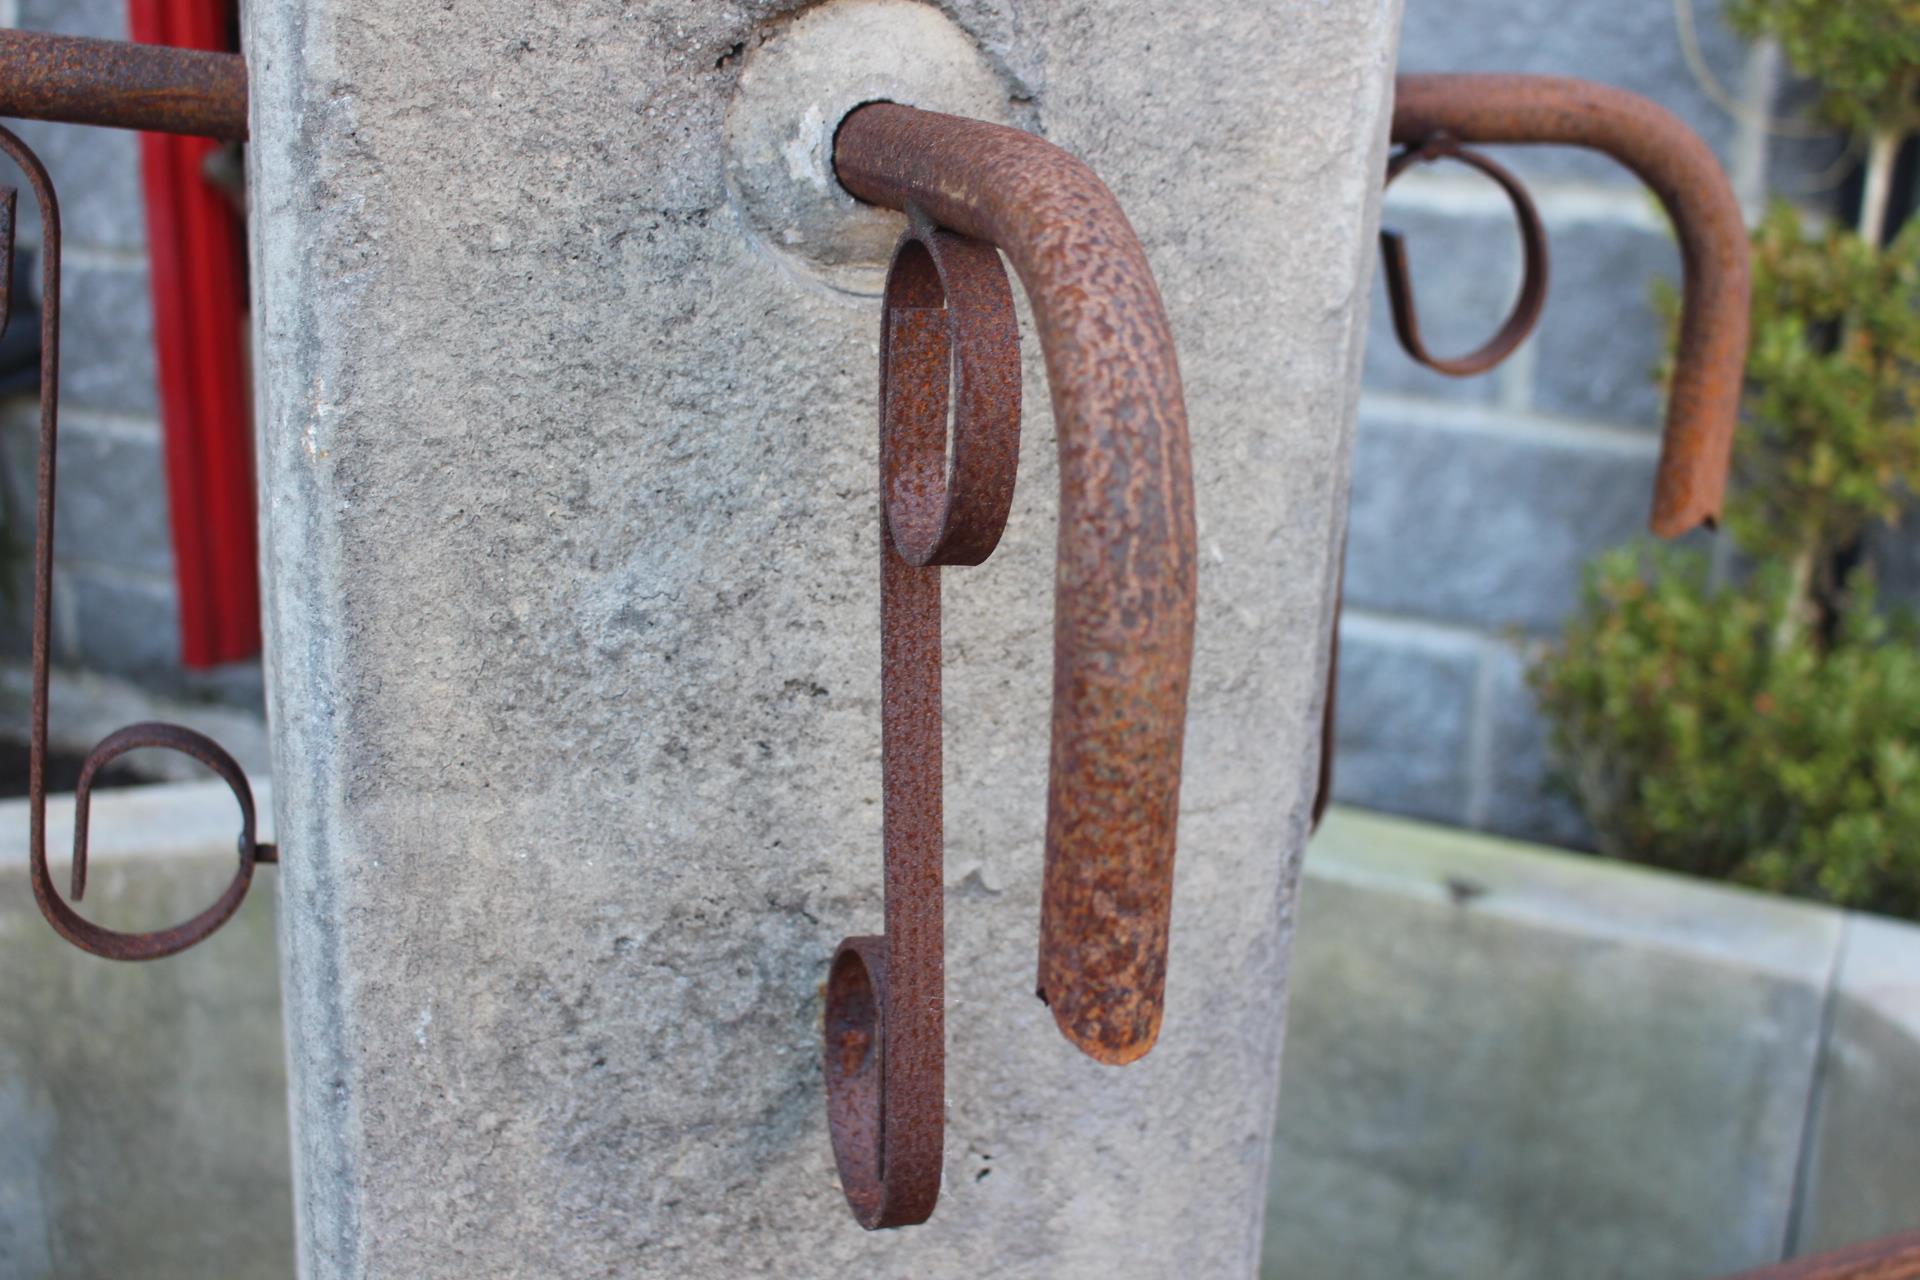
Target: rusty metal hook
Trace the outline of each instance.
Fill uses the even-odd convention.
[[[1389,162],[1384,185],[1389,186],[1407,169],[1421,163],[1453,158],[1489,176],[1505,193],[1513,209],[1523,245],[1523,274],[1521,286],[1509,315],[1489,342],[1462,357],[1440,358],[1429,353],[1421,335],[1404,234],[1383,228],[1379,235],[1383,270],[1394,328],[1404,350],[1416,362],[1436,372],[1453,377],[1471,377],[1497,366],[1530,336],[1543,310],[1549,283],[1549,256],[1545,231],[1531,197],[1515,175],[1486,156],[1463,147],[1448,135],[1438,134],[1398,151]]]
[[[179,925],[148,933],[124,933],[102,928],[80,916],[54,893],[46,869],[43,837],[36,835],[31,852],[36,900],[57,931],[80,948],[110,959],[136,960],[162,958],[191,947],[217,930],[237,911],[250,886],[255,865],[278,861],[276,845],[255,842],[255,802],[245,773],[231,755],[205,735],[177,724],[146,722],[121,728],[102,740],[86,758],[75,792],[75,837],[70,896],[77,902],[83,897],[88,864],[87,852],[91,796],[96,773],[115,758],[135,749],[156,748],[178,751],[206,765],[232,789],[241,813],[241,826],[236,843],[239,862],[236,874],[218,898],[201,912]]]
[[[42,161],[18,136],[0,126],[0,150],[25,172],[40,211],[42,283],[39,458],[38,462],[29,779],[30,823],[29,873],[36,904],[53,929],[82,950],[111,959],[144,960],[175,954],[204,939],[234,914],[246,894],[256,863],[277,861],[276,847],[256,842],[254,800],[245,774],[229,754],[204,735],[176,724],[144,723],[120,729],[103,740],[86,757],[77,787],[71,897],[78,902],[86,890],[91,793],[100,770],[118,756],[141,747],[179,751],[203,763],[229,784],[240,807],[239,868],[226,889],[208,908],[181,924],[148,933],[107,930],[82,916],[53,889],[45,838],[60,324],[61,230],[57,197]],[[5,30],[0,33],[0,112],[49,119],[245,136],[245,64],[233,56]],[[0,256],[11,266],[16,193],[8,188],[0,221]],[[11,280],[0,287],[0,331],[10,318]]]
[[[1392,141],[1416,150],[1442,137],[1457,153],[1461,143],[1574,145],[1604,152],[1628,168],[1659,197],[1675,228],[1683,259],[1683,305],[1649,525],[1656,537],[1672,538],[1719,521],[1744,382],[1750,319],[1751,287],[1748,237],[1737,199],[1711,148],[1673,114],[1640,95],[1583,80],[1553,76],[1451,74],[1399,76],[1391,132]],[[1338,613],[1336,606],[1323,729],[1320,776],[1310,815],[1315,827],[1331,798]]]
[[[1593,82],[1553,76],[1467,74],[1398,76],[1391,139],[1412,146],[1442,135],[1459,144],[1541,144],[1578,146],[1606,153],[1629,169],[1658,196],[1674,224],[1683,263],[1683,307],[1650,525],[1656,536],[1674,537],[1720,516],[1744,377],[1751,291],[1747,233],[1738,202],[1712,150],[1676,116],[1642,96]]]
[[[995,249],[1005,252],[1027,291],[1046,362],[1059,443],[1061,506],[1055,613],[1054,699],[1038,990],[1068,1040],[1103,1063],[1130,1063],[1151,1049],[1162,1019],[1182,743],[1194,621],[1196,556],[1189,437],[1171,333],[1146,257],[1112,194],[1082,162],[1028,133],[882,102],[851,112],[835,140],[838,178],[859,199],[910,213],[911,225],[894,256],[883,307],[881,406],[884,826],[886,834],[886,936],[849,938],[836,954],[828,985],[825,1058],[830,1125],[845,1192],[859,1222],[870,1228],[924,1222],[938,1195],[944,1122],[938,564],[979,564],[996,545],[1011,500],[1018,447],[1019,369],[1012,295]],[[956,372],[952,459],[945,456],[949,359]]]

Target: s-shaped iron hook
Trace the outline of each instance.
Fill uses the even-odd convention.
[[[1149,1051],[1161,1027],[1183,735],[1195,613],[1195,530],[1188,430],[1170,326],[1141,246],[1111,193],[1081,161],[1020,130],[878,102],[849,114],[835,142],[838,177],[856,197],[910,214],[890,270],[883,307],[881,425],[885,935],[845,940],[828,979],[825,1060],[830,1126],[844,1190],[857,1219],[869,1229],[923,1222],[932,1212],[940,1184],[944,1091],[939,565],[977,565],[993,551],[1010,507],[1017,459],[1020,373],[1017,326],[1000,250],[1026,286],[1047,368],[1059,444],[1061,503],[1056,581],[1053,719],[1037,990],[1068,1040],[1100,1062],[1127,1064]],[[945,451],[949,395],[954,396],[952,458]]]

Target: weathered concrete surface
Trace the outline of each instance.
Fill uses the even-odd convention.
[[[1821,1062],[1820,1086],[1795,1248],[1810,1254],[1920,1225],[1920,953],[1920,929],[1906,923],[1849,915],[1833,989],[1829,1032]]]
[[[1042,131],[1105,174],[1144,240],[1178,335],[1194,434],[1203,565],[1167,1022],[1152,1056],[1118,1071],[1076,1056],[1031,994],[1043,829],[1056,476],[1047,399],[1030,335],[1023,475],[1009,533],[990,565],[948,575],[949,1124],[946,1193],[932,1225],[872,1237],[856,1229],[835,1186],[821,1099],[819,987],[835,943],[880,924],[874,302],[825,289],[758,251],[727,203],[723,126],[741,61],[791,10],[776,3],[255,0],[247,6],[265,526],[301,1261],[310,1277],[832,1275],[1049,1277],[1246,1275],[1255,1262],[1284,996],[1287,917],[1313,767],[1326,614],[1360,352],[1397,4],[1173,6],[967,0],[949,5]]]
[[[1307,862],[1262,1274],[1270,1279],[1339,1275],[1364,1280],[1702,1279],[1776,1261],[1787,1243],[1827,992],[1846,916],[1839,912],[1613,863],[1339,810],[1324,825]],[[1880,1059],[1884,1072],[1920,1073],[1920,1054]]]
[[[284,1058],[275,967],[274,872],[264,868],[240,913],[206,944],[164,963],[124,964],[87,956],[58,937],[36,911],[27,878],[26,802],[0,803],[0,972],[7,976],[0,1012],[0,1275],[15,1280],[137,1277],[143,1280],[267,1280],[292,1274],[293,1260]],[[85,907],[90,917],[117,928],[152,928],[182,920],[209,902],[232,874],[237,817],[226,785],[219,782],[97,793],[92,821],[94,855]],[[64,886],[71,842],[71,799],[57,797],[48,808],[56,878]]]

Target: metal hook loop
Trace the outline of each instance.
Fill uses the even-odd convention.
[[[909,565],[978,565],[989,557],[1004,530],[1014,491],[1019,441],[1020,383],[1017,324],[1007,275],[994,246],[938,229],[916,210],[891,263],[884,303],[882,382],[889,407],[882,428],[882,489],[886,522],[899,556]],[[948,400],[953,398],[951,459],[948,455]]]
[[[1523,184],[1510,171],[1480,153],[1465,148],[1449,135],[1438,134],[1397,151],[1388,166],[1385,182],[1388,186],[1409,167],[1442,159],[1454,159],[1485,174],[1500,186],[1512,206],[1523,245],[1523,277],[1519,293],[1506,320],[1490,341],[1466,355],[1453,358],[1436,357],[1427,350],[1421,334],[1404,235],[1384,228],[1380,233],[1384,277],[1395,331],[1404,350],[1416,363],[1449,377],[1470,377],[1494,368],[1524,342],[1536,325],[1544,307],[1549,281],[1548,243],[1538,212]]]
[[[940,565],[978,565],[991,554],[1005,526],[1017,473],[1020,402],[1019,334],[1009,281],[994,246],[936,228],[916,210],[889,267],[882,316],[880,398],[883,834],[885,853],[885,935],[847,938],[835,953],[826,992],[825,1072],[830,1133],[844,1193],[859,1222],[869,1229],[925,1222],[939,1196],[944,1128],[944,947]]]
[[[939,565],[979,563],[993,549],[1006,515],[1017,461],[1018,335],[1006,268],[1024,284],[1051,394],[1059,467],[1060,514],[1056,546],[1052,720],[1036,992],[1069,1042],[1100,1062],[1121,1066],[1146,1054],[1159,1034],[1164,1003],[1182,743],[1193,648],[1197,553],[1189,434],[1170,325],[1142,247],[1113,195],[1085,163],[1030,133],[879,101],[850,112],[835,135],[835,174],[855,198],[907,213],[912,224],[890,267],[882,330],[882,747],[885,787],[886,935],[843,942],[829,979],[825,1054],[831,1128],[844,1191],[857,1218],[867,1228],[923,1222],[939,1193],[944,1087]]]
[[[132,933],[110,930],[84,919],[53,891],[46,861],[43,825],[38,825],[30,853],[30,869],[35,897],[44,915],[59,933],[81,949],[109,959],[140,960],[161,958],[188,949],[215,931],[236,912],[248,890],[256,863],[277,861],[276,846],[255,843],[255,802],[245,773],[233,757],[207,736],[177,724],[150,722],[123,727],[102,740],[86,758],[75,793],[74,846],[70,895],[75,902],[83,898],[87,876],[90,805],[96,773],[118,756],[140,748],[168,749],[185,754],[207,766],[231,788],[240,807],[241,827],[237,841],[238,869],[227,887],[211,905],[185,922],[160,931]]]
[[[180,751],[206,764],[233,789],[242,814],[237,875],[216,901],[190,920],[162,931],[131,933],[110,930],[85,919],[54,891],[47,863],[45,829],[51,634],[51,609],[57,443],[61,233],[57,199],[43,163],[17,135],[0,126],[0,149],[25,172],[41,212],[42,270],[40,420],[32,638],[32,701],[29,776],[30,820],[29,872],[36,903],[51,926],[70,942],[88,952],[110,959],[141,960],[172,955],[200,941],[231,917],[246,894],[256,862],[278,860],[274,846],[256,844],[253,796],[243,771],[228,753],[202,734],[179,726],[153,723],[132,725],[106,737],[87,757],[76,791],[72,896],[77,902],[85,893],[90,796],[99,770],[117,756],[144,746]],[[12,262],[15,192],[7,190],[0,225],[0,258]],[[0,291],[0,332],[8,320],[11,287]]]
[[[1164,1008],[1184,727],[1193,650],[1198,555],[1189,433],[1172,329],[1143,248],[1112,192],[1087,165],[1059,147],[1016,129],[875,101],[848,114],[835,137],[835,172],[852,196],[890,209],[918,209],[944,229],[996,245],[1024,286],[1046,371],[1057,437],[1060,506],[1055,573],[1053,710],[1036,992],[1068,1041],[1100,1062],[1122,1066],[1148,1053],[1160,1032]]]
[[[1391,138],[1405,147],[1391,162],[1386,181],[1419,160],[1450,154],[1494,177],[1509,192],[1529,245],[1539,224],[1521,186],[1496,165],[1462,149],[1461,143],[1577,146],[1609,154],[1657,195],[1674,226],[1683,265],[1683,302],[1649,527],[1658,537],[1674,537],[1719,520],[1742,396],[1749,335],[1751,276],[1747,233],[1738,200],[1714,153],[1685,123],[1652,101],[1624,90],[1573,78],[1534,75],[1428,74],[1397,76]],[[1401,342],[1415,359],[1446,374],[1488,367],[1516,345],[1532,318],[1506,349],[1499,345],[1520,318],[1527,292],[1495,343],[1447,368],[1421,350],[1403,249],[1397,237],[1382,233],[1389,296]],[[1338,595],[1322,739],[1322,771],[1312,815],[1316,825],[1331,795]],[[1542,237],[1536,283],[1544,295],[1547,261]],[[1488,365],[1468,364],[1492,351]]]
[[[1442,134],[1461,143],[1577,146],[1607,154],[1631,171],[1657,196],[1672,222],[1682,256],[1683,300],[1650,524],[1655,536],[1675,537],[1720,515],[1744,383],[1751,291],[1749,244],[1740,205],[1717,158],[1704,141],[1670,111],[1639,95],[1587,81],[1553,76],[1465,74],[1398,76],[1391,133],[1394,142],[1416,144]]]

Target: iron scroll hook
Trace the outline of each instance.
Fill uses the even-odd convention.
[[[829,1124],[844,1191],[859,1221],[869,1229],[925,1221],[939,1194],[944,1119],[941,635],[940,566],[980,565],[996,546],[1010,510],[1018,456],[1020,400],[1019,336],[1011,289],[993,246],[934,228],[917,210],[895,252],[885,289],[881,335],[880,413],[883,825],[885,852],[885,934],[846,939],[834,957],[827,988],[825,1069]],[[947,459],[949,389],[952,397],[952,461]]]
[[[86,891],[90,797],[100,769],[119,755],[141,747],[180,751],[206,764],[233,789],[243,817],[237,847],[239,866],[230,884],[210,906],[184,923],[153,932],[123,932],[105,928],[81,916],[53,887],[46,854],[46,809],[55,484],[57,459],[61,257],[59,206],[49,177],[39,157],[14,133],[0,126],[0,150],[25,172],[39,209],[42,228],[40,423],[32,632],[32,700],[29,771],[29,873],[36,904],[54,930],[80,949],[109,959],[142,960],[169,956],[192,946],[226,923],[246,896],[255,864],[278,860],[276,847],[255,841],[254,801],[245,774],[231,756],[206,736],[183,726],[153,723],[128,726],[106,737],[86,758],[77,788],[71,897],[78,902]],[[0,226],[0,258],[12,263],[15,192],[6,190],[4,226]],[[0,290],[0,331],[10,317],[11,286]]]
[[[837,952],[828,981],[825,1058],[831,1133],[848,1203],[866,1228],[924,1222],[939,1193],[944,1097],[938,565],[979,564],[995,547],[1011,500],[1018,449],[1019,341],[1002,251],[1026,287],[1046,365],[1059,442],[1061,507],[1056,578],[1053,713],[1037,991],[1069,1042],[1103,1063],[1127,1064],[1151,1049],[1162,1023],[1182,742],[1193,640],[1196,563],[1190,445],[1170,326],[1139,241],[1106,186],[1079,160],[1028,133],[886,102],[852,111],[835,138],[837,176],[856,198],[909,213],[910,228],[895,252],[883,304],[881,414],[884,828],[886,835],[886,936],[848,938]],[[948,394],[954,397],[952,458],[945,453]]]
[[[1670,538],[1719,519],[1744,380],[1751,288],[1748,239],[1739,203],[1713,152],[1684,122],[1642,95],[1566,76],[1461,74],[1398,76],[1391,132],[1394,142],[1416,145],[1442,134],[1460,145],[1572,145],[1605,153],[1631,171],[1657,196],[1671,218],[1683,261],[1683,297],[1677,346],[1649,524],[1655,536]]]
[[[1416,363],[1449,377],[1470,377],[1493,369],[1523,343],[1536,326],[1544,308],[1549,282],[1549,255],[1545,231],[1533,200],[1515,175],[1486,156],[1467,149],[1446,134],[1438,134],[1396,152],[1389,163],[1384,184],[1388,186],[1414,165],[1453,158],[1487,175],[1502,189],[1513,209],[1522,244],[1523,273],[1521,286],[1509,315],[1491,339],[1469,354],[1450,358],[1436,357],[1427,350],[1420,329],[1404,234],[1383,228],[1380,234],[1383,271],[1394,329],[1403,348]]]
[[[1397,76],[1391,140],[1410,149],[1396,157],[1388,181],[1438,140],[1457,158],[1468,158],[1462,144],[1576,146],[1605,153],[1631,171],[1658,197],[1673,223],[1683,264],[1683,301],[1649,521],[1652,534],[1670,539],[1719,521],[1744,383],[1750,326],[1751,280],[1748,237],[1738,201],[1712,150],[1677,116],[1638,94],[1570,77],[1487,74],[1423,74]],[[1331,798],[1339,609],[1336,603],[1324,712],[1319,783],[1310,813],[1316,827]],[[1387,275],[1397,326],[1403,310],[1393,282],[1406,273],[1387,247]],[[1520,211],[1521,190],[1480,158],[1467,159],[1502,183]],[[1410,286],[1406,286],[1405,313],[1412,316]],[[1529,221],[1522,212],[1523,238]]]

